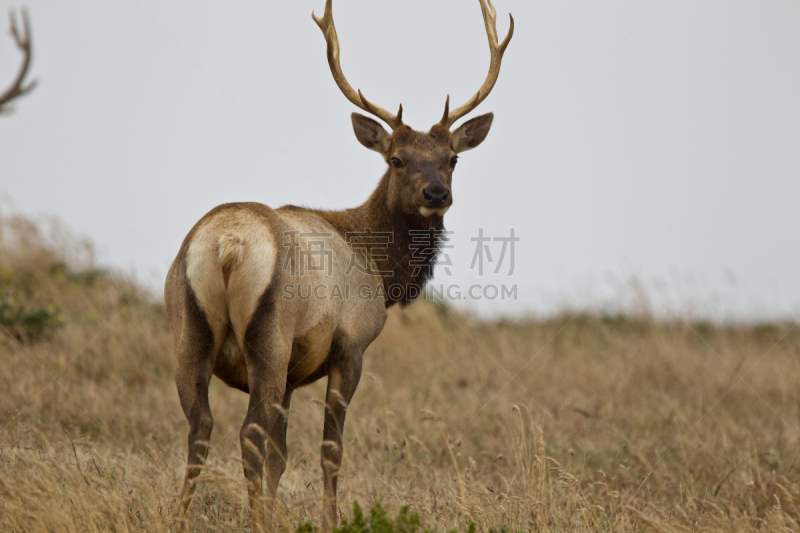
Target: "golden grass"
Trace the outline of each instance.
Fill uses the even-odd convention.
[[[349,410],[345,433],[345,457],[340,479],[340,507],[345,517],[356,500],[365,508],[379,501],[394,515],[402,505],[418,512],[425,527],[443,530],[477,523],[479,532],[506,526],[513,531],[760,531],[800,530],[800,395],[800,333],[789,324],[736,327],[583,316],[543,320],[484,322],[426,302],[391,311],[386,329],[365,356],[364,377]],[[133,282],[118,275],[92,275],[91,253],[74,254],[72,245],[54,246],[26,221],[5,219],[0,234],[0,294],[32,306],[56,305],[65,323],[36,342],[0,330],[0,529],[14,531],[165,531],[175,528],[176,498],[184,473],[187,429],[174,386],[171,341],[162,306]],[[238,431],[246,410],[247,396],[213,380],[210,394],[215,423],[208,466],[188,515],[191,531],[238,531],[251,528],[239,453]],[[295,393],[289,422],[289,465],[280,487],[280,519],[285,528],[320,519],[323,381]]]

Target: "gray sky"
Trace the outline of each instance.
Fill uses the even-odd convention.
[[[471,116],[493,110],[496,122],[484,145],[464,154],[453,179],[455,204],[445,219],[452,236],[450,275],[439,269],[435,284],[460,285],[463,294],[472,283],[518,285],[518,301],[468,301],[460,304],[481,313],[555,312],[568,307],[617,308],[634,305],[643,292],[657,313],[741,319],[800,318],[800,252],[796,235],[800,218],[800,4],[795,1],[580,0],[556,2],[497,0],[498,31],[505,35],[510,11],[517,25],[494,92]],[[132,271],[157,292],[181,241],[198,218],[218,203],[240,201],[342,208],[363,203],[386,168],[380,157],[357,144],[348,117],[356,109],[340,94],[327,68],[324,39],[309,14],[323,11],[325,1],[73,0],[29,2],[35,50],[32,71],[41,85],[0,122],[0,211],[58,216],[69,228],[96,241],[102,261]],[[457,106],[477,91],[487,72],[489,56],[478,0],[334,1],[344,73],[367,97],[392,111],[402,101],[405,122],[424,131],[440,118],[447,92]],[[509,257],[497,275],[489,264],[482,277],[470,267],[480,227],[488,237],[518,235],[513,274],[507,277]],[[20,58],[9,36],[0,40],[0,85],[12,79]],[[496,262],[501,247],[493,241],[491,251]],[[0,11],[16,5],[2,0]]]

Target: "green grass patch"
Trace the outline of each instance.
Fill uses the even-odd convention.
[[[418,513],[409,511],[409,507],[402,507],[395,518],[390,518],[381,504],[377,502],[366,515],[356,501],[353,506],[353,512],[351,520],[343,519],[341,524],[333,529],[333,533],[436,533],[436,530],[423,529]],[[304,523],[297,526],[295,533],[318,533],[318,527],[310,523]],[[476,533],[476,523],[471,523],[465,533]],[[460,533],[456,528],[447,533]]]

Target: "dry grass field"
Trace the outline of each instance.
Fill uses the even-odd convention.
[[[480,321],[425,301],[392,310],[386,330],[366,354],[364,376],[348,413],[339,507],[347,519],[356,500],[366,509],[379,501],[393,517],[405,506],[418,513],[425,528],[444,531],[477,523],[477,531],[800,531],[800,332],[790,324],[736,327],[681,322],[661,323],[642,317],[567,316],[546,321]],[[25,220],[5,218],[0,233],[0,524],[2,531],[174,531],[176,500],[184,472],[187,429],[173,382],[173,353],[163,306],[148,291],[119,274],[95,271],[89,248],[63,237],[54,245]],[[238,531],[251,529],[237,435],[248,397],[213,380],[211,398],[215,424],[209,463],[189,513],[190,531]],[[280,488],[280,519],[285,529],[320,520],[321,470],[319,464],[324,386],[324,381],[295,393],[289,423],[289,465]]]

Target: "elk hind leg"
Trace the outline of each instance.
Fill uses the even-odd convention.
[[[290,396],[285,394],[288,365],[291,354],[291,345],[270,340],[267,333],[273,329],[256,315],[248,326],[245,338],[245,354],[250,392],[248,411],[241,429],[240,436],[244,473],[247,480],[249,500],[254,523],[253,530],[268,532],[273,529],[272,521],[275,493],[272,486],[273,480],[279,479],[278,470],[282,473],[284,466],[276,463],[271,469],[267,494],[262,489],[264,465],[267,455],[267,438],[271,441],[270,449],[277,446],[274,451],[285,458],[285,414]]]
[[[214,342],[211,330],[207,325],[205,318],[201,316],[199,320],[187,322],[182,338],[179,343],[178,362],[176,372],[176,382],[181,405],[190,427],[188,437],[188,462],[186,475],[180,498],[181,502],[181,528],[196,486],[195,480],[200,473],[208,454],[213,424],[213,420],[208,399],[208,387],[212,374],[214,359]]]
[[[286,469],[287,455],[286,437],[291,397],[293,389],[287,386],[280,409],[274,405],[269,412],[269,427],[267,435],[266,470],[266,499],[268,506],[267,512],[268,516],[268,523],[276,524],[275,512],[277,497],[277,491],[281,477]]]

